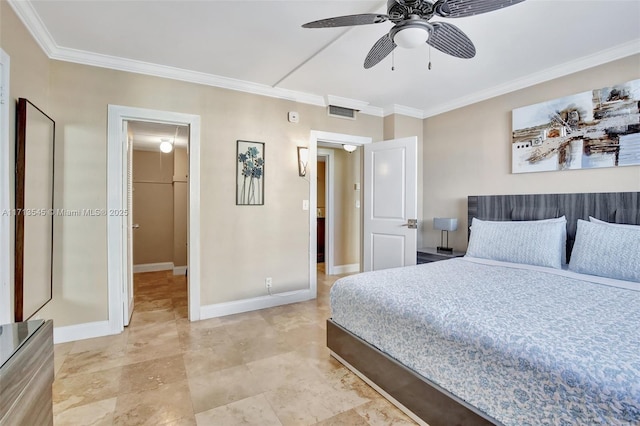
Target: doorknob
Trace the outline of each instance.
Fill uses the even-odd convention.
[[[137,229],[141,227],[140,226],[139,224],[133,224],[132,227],[133,229]]]
[[[417,219],[408,219],[408,223],[402,225],[402,226],[406,226],[410,229],[417,229]]]

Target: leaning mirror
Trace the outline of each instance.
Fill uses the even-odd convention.
[[[15,322],[28,320],[52,298],[53,199],[55,122],[41,110],[26,99],[20,98],[17,105],[16,158],[16,190],[15,203],[16,209],[15,232]]]

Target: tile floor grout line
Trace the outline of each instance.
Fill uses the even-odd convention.
[[[187,318],[186,281],[184,276],[174,276],[167,273],[150,272],[135,275],[136,304],[130,325],[119,335],[57,345],[56,380],[54,384],[55,426],[89,424],[98,416],[102,424],[161,424],[165,422],[153,412],[159,410],[169,418],[186,425],[195,425],[201,419],[201,424],[227,424],[238,422],[243,418],[252,419],[248,424],[261,424],[252,403],[259,403],[261,408],[270,410],[273,424],[314,423],[312,419],[325,419],[316,423],[327,424],[358,418],[366,419],[364,424],[379,425],[390,419],[401,424],[414,424],[411,420],[372,390],[352,373],[331,360],[323,336],[326,331],[324,324],[329,312],[329,290],[337,278],[318,273],[318,299],[220,318],[216,318],[190,323]],[[240,366],[255,384],[270,377],[282,380],[273,384],[273,388],[253,394],[251,389],[229,394],[233,389],[221,387],[215,381],[207,382],[198,381],[202,376],[215,377],[229,369],[235,374]],[[92,372],[106,362],[118,363],[111,358],[122,350],[122,365]],[[78,370],[76,375],[62,377],[60,372]],[[119,372],[117,380],[109,379],[108,371]],[[321,396],[322,404],[310,397],[314,392]],[[216,406],[196,413],[197,407]],[[272,401],[282,399],[282,407]]]

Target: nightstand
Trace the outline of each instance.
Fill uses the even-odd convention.
[[[419,248],[417,251],[417,264],[428,263],[438,261],[445,260],[457,257],[461,257],[466,254],[463,252],[455,251],[455,250],[451,253],[446,253],[438,252],[436,248],[427,247],[425,248]]]

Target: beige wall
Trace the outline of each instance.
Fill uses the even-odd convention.
[[[264,277],[272,277],[275,292],[308,287],[308,212],[301,210],[301,200],[309,198],[309,183],[298,177],[296,146],[307,146],[311,129],[370,137],[375,141],[414,134],[420,126],[399,116],[384,119],[360,114],[357,121],[328,117],[324,108],[178,81],[50,60],[43,54],[10,8],[0,1],[1,15],[0,45],[11,56],[11,97],[27,97],[56,120],[56,207],[70,209],[106,209],[106,144],[107,104],[114,104],[194,114],[201,116],[201,252],[202,260],[201,305],[206,305],[265,295]],[[638,55],[425,120],[422,134],[424,139],[422,182],[424,198],[423,218],[428,224],[433,215],[454,215],[466,221],[466,195],[488,193],[640,190],[640,167],[517,175],[510,175],[510,112],[514,108],[589,89],[638,78]],[[55,320],[56,327],[107,320],[107,266],[106,217],[59,217],[55,219],[54,268],[54,299],[40,314]],[[235,206],[235,159],[237,139],[266,142],[265,206]],[[453,247],[464,248],[467,234],[462,230],[452,234]],[[422,237],[435,244],[438,234],[423,226]],[[287,123],[287,111],[299,111],[300,124]],[[15,105],[11,106],[11,120],[15,120]]]
[[[187,246],[188,224],[188,156],[186,148],[175,148],[174,153],[173,200],[174,215],[173,256],[174,266],[187,266]]]
[[[174,171],[174,151],[168,153],[164,153],[160,151],[151,151],[134,149],[133,154],[133,167],[132,171],[133,183],[162,183],[171,185],[173,181]]]
[[[640,166],[521,174],[511,174],[511,113],[513,109],[568,95],[632,80],[640,77],[640,54],[616,61],[498,97],[425,120],[423,161],[424,167],[423,184],[424,192],[423,237],[426,245],[435,246],[439,239],[439,232],[432,230],[432,218],[440,216],[459,218],[459,229],[449,235],[451,244],[455,249],[465,249],[467,241],[466,225],[467,221],[466,196],[498,194],[634,191],[640,191]]]
[[[362,202],[360,190],[354,190],[354,184],[361,183],[362,175],[362,147],[350,154],[340,147],[334,148],[323,145],[322,150],[331,151],[331,156],[333,160],[333,193],[334,203],[333,207],[334,217],[332,240],[334,249],[334,266],[341,266],[357,264],[361,263],[361,229],[362,223],[361,208],[356,207],[356,201]],[[317,189],[319,206],[323,206],[325,202],[325,180],[318,178],[318,184]],[[319,169],[324,169],[317,175],[331,173],[324,162],[318,162]],[[325,253],[328,248],[325,242]]]
[[[133,150],[133,223],[141,226],[133,231],[133,264],[138,265],[169,262],[173,262],[174,254],[174,195],[173,186],[174,164],[174,153],[163,153],[159,151],[151,151]]]
[[[326,183],[325,181],[326,177],[325,173],[326,169],[326,163],[323,161],[317,161],[317,205],[318,209],[322,209],[323,215],[327,215],[324,211],[325,207],[326,193]]]
[[[187,149],[177,147],[172,153],[166,154],[158,152],[135,150],[133,156],[133,222],[141,226],[134,231],[133,250],[133,265],[171,262],[176,266],[187,266],[187,256],[188,168]]]
[[[49,86],[49,70],[50,62],[22,24],[16,17],[11,8],[6,2],[0,0],[0,46],[10,57],[10,88],[9,123],[16,123],[16,109],[17,99],[21,97],[27,99],[44,111],[56,121],[56,117],[50,107]],[[15,125],[9,125],[10,185],[12,189],[15,184]],[[10,232],[10,281],[13,282],[14,276],[15,218],[11,217]],[[11,190],[10,197],[11,206],[15,208],[15,193]],[[57,240],[54,244],[54,253],[62,242]],[[59,224],[56,218],[54,225],[59,233]],[[54,287],[54,297],[60,296],[59,292]],[[13,285],[10,290],[11,298],[14,298]],[[54,281],[58,271],[54,271]],[[54,203],[58,206],[57,197]],[[13,302],[11,306],[13,318]],[[55,156],[60,157],[58,151]]]
[[[327,118],[325,109],[210,87],[53,61],[52,70],[53,93],[65,118],[72,122],[81,113],[86,125],[90,123],[91,135],[83,138],[82,144],[92,144],[92,159],[104,159],[106,147],[105,135],[106,105],[111,103],[196,114],[201,115],[201,236],[202,274],[201,303],[205,305],[265,295],[264,277],[273,277],[274,290],[280,292],[308,287],[308,213],[300,208],[301,200],[309,198],[309,184],[297,176],[296,146],[307,144],[310,130],[315,129],[361,135],[381,139],[381,119],[362,115],[357,122]],[[235,156],[237,139],[266,142],[265,206],[235,206]],[[287,113],[290,109],[300,112],[301,122],[297,125],[286,122]],[[104,232],[94,235],[94,243],[104,246],[106,237]],[[91,168],[106,176],[106,162]],[[106,269],[106,254],[94,259],[102,263],[102,271]],[[74,279],[66,281],[64,285],[70,287],[81,284]],[[82,109],[76,104],[81,100]],[[105,203],[103,193],[100,202]]]
[[[28,96],[44,105],[56,120],[59,152],[61,157],[57,170],[60,182],[57,195],[59,208],[106,208],[107,105],[112,104],[194,114],[201,116],[201,264],[201,304],[206,305],[265,295],[264,277],[272,277],[275,292],[307,288],[309,284],[308,256],[309,234],[308,212],[301,209],[301,200],[309,198],[309,183],[298,177],[296,146],[308,144],[311,129],[370,137],[377,141],[382,139],[383,119],[361,114],[356,121],[328,117],[325,108],[189,83],[57,61],[47,61],[10,8],[2,7],[2,46],[12,58],[12,96]],[[56,247],[54,299],[42,312],[42,316],[54,319],[58,327],[107,319],[107,258],[106,217],[67,217],[60,221]],[[265,206],[235,206],[236,143],[237,139],[266,142]],[[287,111],[299,111],[301,121],[297,124],[287,122]],[[38,87],[38,95],[30,95]]]
[[[354,190],[354,184],[361,183],[362,148],[359,148],[351,154],[341,149],[334,149],[334,213],[335,217],[334,230],[334,262],[335,266],[360,264],[361,216],[362,208],[356,208],[356,200],[362,203],[360,190]]]

